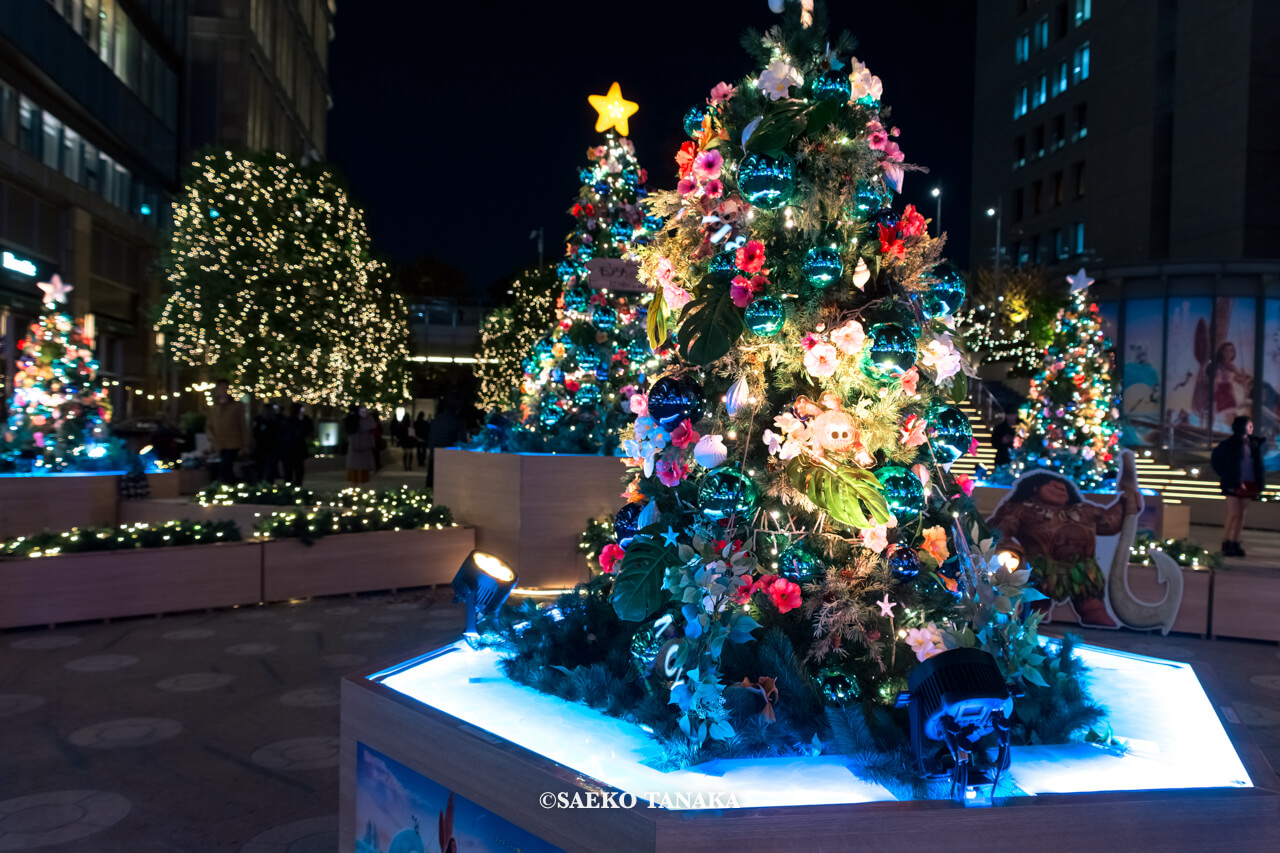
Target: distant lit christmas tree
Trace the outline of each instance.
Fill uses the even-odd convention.
[[[14,381],[14,392],[9,405],[9,417],[0,456],[21,469],[29,462],[34,471],[97,470],[111,465],[114,447],[106,427],[111,408],[98,376],[98,364],[94,359],[92,338],[70,315],[58,309],[72,289],[55,274],[50,281],[38,285],[45,292],[44,313],[30,328],[28,336],[19,344]]]
[[[523,362],[529,355],[535,342],[553,322],[561,288],[552,265],[526,270],[518,276],[511,286],[511,304],[498,309],[487,317],[480,327],[480,349],[477,355],[477,375],[480,381],[478,406],[487,411],[506,412],[518,406],[524,372]]]
[[[629,396],[642,384],[645,371],[655,365],[646,340],[645,322],[648,297],[625,269],[615,266],[616,278],[589,270],[592,261],[628,258],[635,247],[648,241],[661,222],[643,213],[638,202],[646,196],[646,172],[637,163],[632,142],[627,137],[629,116],[635,112],[635,104],[624,100],[616,82],[607,95],[589,99],[601,115],[595,129],[605,132],[604,142],[587,150],[589,164],[580,171],[581,188],[570,211],[577,224],[566,240],[566,254],[555,269],[563,288],[557,300],[553,331],[537,340],[525,361],[518,417],[520,424],[512,441],[513,449],[579,453],[613,453],[620,443],[620,431],[630,419]]]
[[[1044,351],[1042,364],[1031,380],[1028,402],[1023,406],[1016,442],[1015,464],[1025,468],[1043,467],[1058,471],[1086,488],[1096,487],[1115,476],[1119,436],[1117,386],[1112,375],[1111,343],[1103,331],[1097,305],[1089,300],[1087,288],[1093,283],[1082,268],[1076,275],[1067,277],[1071,285],[1071,303],[1056,314],[1051,342]]]

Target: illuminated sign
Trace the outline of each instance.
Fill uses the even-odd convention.
[[[33,277],[37,275],[37,268],[35,263],[24,258],[19,257],[8,251],[3,251],[3,268],[25,275]]]

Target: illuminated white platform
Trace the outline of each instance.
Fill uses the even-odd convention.
[[[1214,847],[1229,841],[1233,850],[1274,849],[1274,828],[1280,825],[1280,786],[1229,708],[1215,705],[1193,666],[1093,647],[1081,647],[1095,698],[1108,709],[1107,721],[1129,749],[1121,754],[1088,744],[1014,748],[1009,777],[1022,793],[994,809],[964,809],[946,801],[897,802],[886,788],[854,778],[839,756],[724,761],[666,774],[644,764],[660,755],[656,742],[640,727],[514,683],[502,676],[494,650],[474,651],[459,643],[365,677],[351,677],[343,683],[342,842],[351,844],[357,743],[373,749],[557,846],[567,850],[696,849],[693,838],[706,838],[707,850],[732,840],[733,850],[905,848],[908,837],[925,844],[931,833],[947,832],[949,850],[1003,849],[999,837],[1008,837],[1008,849],[1025,849],[1026,832],[1041,824],[1057,824],[1076,811],[1080,822],[1060,849],[1113,848],[1107,838],[1127,837],[1126,850],[1177,843],[1179,849],[1193,849],[1195,837]],[[578,810],[542,809],[537,798],[544,792],[616,791],[636,795],[633,809]],[[677,812],[649,805],[682,801],[696,808]],[[965,824],[978,834],[971,848],[957,829]],[[738,808],[715,808],[731,794]]]

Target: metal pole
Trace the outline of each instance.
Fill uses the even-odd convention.
[[[935,222],[936,222],[936,232],[935,237],[940,237],[941,233],[941,208],[942,202],[941,200],[942,196],[940,191],[936,192],[937,202],[937,206]]]
[[[1002,202],[998,201],[996,208],[996,226],[994,272],[995,288],[997,296],[1001,295],[1000,281],[1001,275],[1001,235],[1002,213]]]

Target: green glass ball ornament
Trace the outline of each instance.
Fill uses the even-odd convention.
[[[825,699],[829,703],[842,705],[860,698],[860,690],[856,681],[838,667],[828,667],[821,670],[818,675],[820,685]]]
[[[731,249],[719,253],[712,258],[708,266],[708,273],[716,273],[727,274],[730,276],[737,274],[736,250]]]
[[[815,76],[809,84],[810,96],[815,100],[823,101],[830,100],[842,103],[849,101],[852,93],[851,82],[848,73],[836,70],[829,70]]]
[[[899,214],[887,207],[885,207],[868,214],[866,221],[868,228],[867,241],[878,241],[880,237],[880,227],[896,228],[900,219]]]
[[[644,507],[643,503],[636,502],[627,504],[615,514],[613,522],[614,535],[619,545],[625,549],[639,532],[639,518]]]
[[[919,574],[921,567],[919,559],[915,551],[911,549],[898,547],[889,558],[889,563],[894,579],[903,582],[912,580]]]
[[[895,516],[900,525],[904,525],[919,515],[925,505],[925,495],[922,483],[916,475],[907,469],[899,466],[887,465],[876,470],[875,474],[890,510]]]
[[[696,137],[702,130],[704,117],[708,114],[706,105],[695,105],[688,110],[684,116],[683,125],[685,131],[688,136],[692,138]]]
[[[873,212],[885,207],[890,199],[883,185],[878,181],[858,181],[855,187],[854,204],[854,212],[857,217],[864,219]]]
[[[650,349],[646,340],[642,338],[637,338],[628,342],[626,348],[626,352],[629,359],[634,362],[647,360],[650,353]]]
[[[740,523],[746,523],[754,512],[759,496],[759,488],[752,478],[734,469],[720,468],[709,472],[698,486],[697,500],[702,514],[718,522],[731,518]]]
[[[577,406],[584,406],[588,407],[597,405],[600,401],[601,397],[599,386],[595,384],[586,384],[580,386],[574,395],[574,401]]]
[[[696,424],[702,417],[705,410],[705,399],[702,387],[691,376],[666,376],[654,383],[648,395],[648,414],[665,430],[673,430],[686,419]]]
[[[748,305],[744,312],[744,318],[747,328],[753,333],[761,337],[770,337],[780,332],[784,327],[786,320],[786,311],[782,303],[773,297],[765,295],[757,298]]]
[[[934,455],[938,462],[945,465],[953,462],[968,452],[973,438],[972,428],[969,418],[957,407],[948,405],[939,407],[931,411],[927,417],[929,436]]]
[[[809,284],[815,288],[822,289],[838,282],[843,271],[843,263],[837,250],[827,247],[814,247],[808,251],[803,262],[802,271]]]
[[[618,316],[616,311],[611,307],[604,305],[595,305],[592,311],[591,323],[597,330],[607,332],[613,330],[618,325]]]
[[[793,160],[784,154],[776,157],[758,153],[746,155],[739,163],[737,174],[739,189],[744,198],[753,206],[770,210],[779,208],[790,202],[795,192],[796,167]]]
[[[566,312],[581,313],[588,309],[592,292],[590,288],[582,285],[577,285],[564,291],[563,298],[564,308]]]
[[[778,574],[797,584],[809,583],[819,579],[825,574],[826,566],[821,557],[802,543],[796,543],[784,550],[778,557]]]
[[[874,326],[868,331],[868,343],[862,366],[863,372],[872,378],[882,381],[901,376],[915,364],[917,353],[916,337],[900,325],[895,323],[882,323]]]
[[[932,268],[921,277],[931,287],[920,299],[922,312],[927,319],[945,318],[953,316],[961,307],[965,298],[965,282],[957,269],[949,263],[940,263]]]

